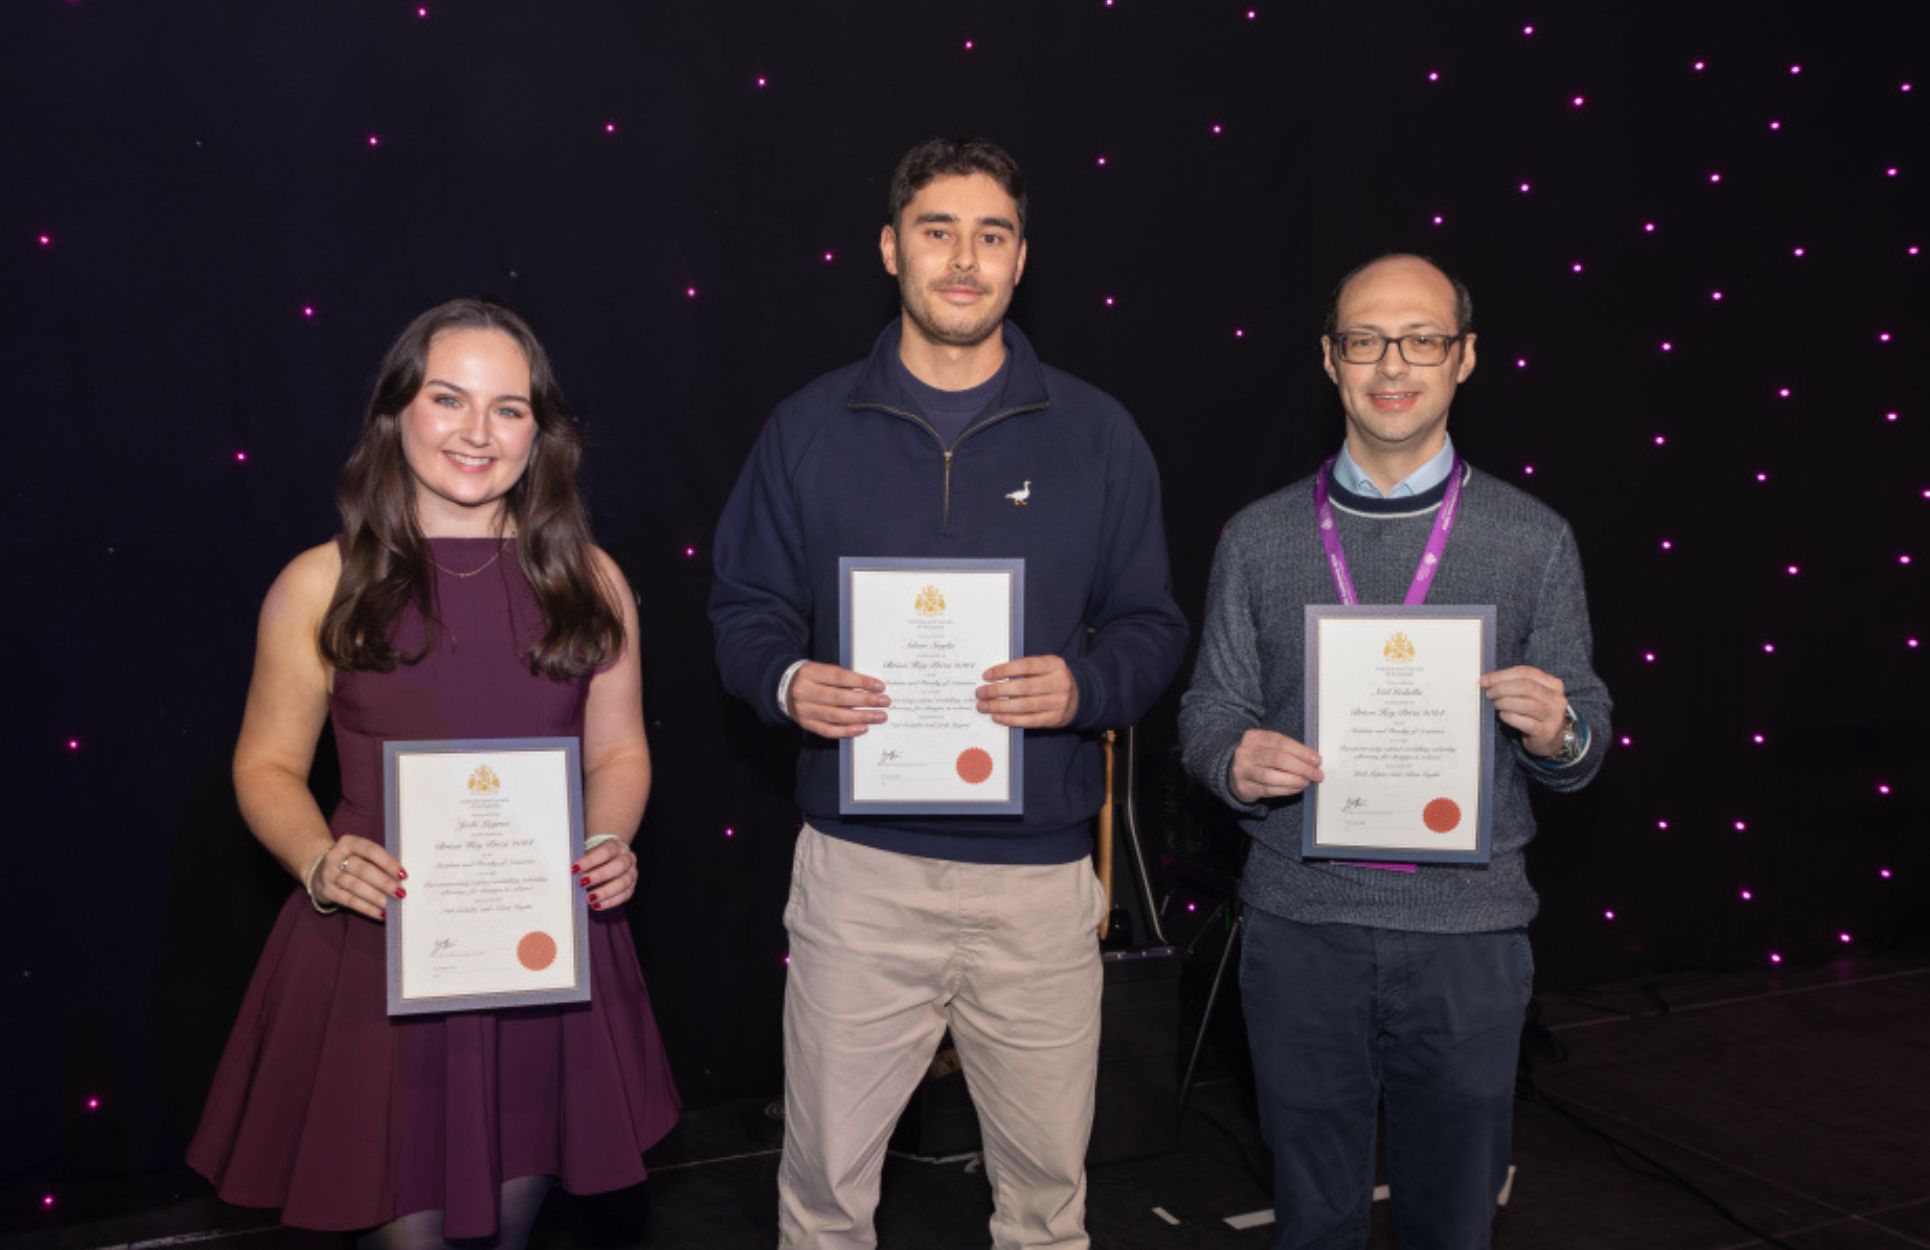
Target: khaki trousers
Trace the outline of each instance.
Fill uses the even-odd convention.
[[[1088,861],[1042,866],[959,863],[889,852],[826,836],[807,824],[799,836],[785,921],[791,940],[785,1004],[786,1117],[779,1185],[780,1245],[801,1250],[865,1250],[878,1244],[872,1222],[888,1137],[949,1025],[982,1127],[985,1166],[996,1206],[989,1228],[993,1247],[1084,1250],[1085,1157],[1094,1109],[1102,970],[1096,933],[1106,899]]]

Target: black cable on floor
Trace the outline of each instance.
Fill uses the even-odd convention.
[[[1608,1144],[1617,1163],[1639,1176],[1675,1185],[1713,1210],[1717,1215],[1751,1237],[1783,1250],[1797,1250],[1790,1243],[1754,1226],[1674,1168],[1608,1131],[1540,1087],[1534,1073],[1536,1055],[1558,1062],[1567,1056],[1567,1048],[1534,1015],[1524,1029],[1516,1095],[1518,1102],[1540,1102],[1582,1130]],[[1633,1167],[1623,1155],[1632,1156],[1646,1165],[1646,1169]]]

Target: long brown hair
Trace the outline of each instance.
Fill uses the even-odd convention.
[[[415,483],[401,447],[401,415],[422,388],[429,346],[437,334],[452,329],[496,329],[516,341],[529,364],[531,409],[537,429],[526,470],[505,497],[500,523],[514,521],[517,559],[534,592],[545,621],[545,631],[528,656],[531,671],[557,680],[588,674],[620,653],[624,631],[608,585],[594,566],[588,518],[575,484],[583,446],[545,352],[526,322],[507,307],[479,299],[457,299],[423,312],[394,341],[382,363],[357,443],[342,470],[336,497],[343,525],[343,569],[320,629],[320,653],[338,669],[388,671],[426,656],[438,632],[430,557],[415,509]],[[400,655],[392,640],[396,622],[411,602],[425,621],[424,647],[412,655]]]

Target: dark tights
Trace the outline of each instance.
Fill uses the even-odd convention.
[[[357,1240],[357,1250],[441,1250],[449,1246],[494,1250],[518,1250],[525,1245],[552,1180],[548,1175],[529,1175],[505,1182],[500,1189],[499,1230],[494,1239],[465,1239],[452,1243],[443,1238],[443,1212],[439,1209],[414,1212],[363,1234]]]

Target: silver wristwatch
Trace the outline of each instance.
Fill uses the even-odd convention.
[[[1558,748],[1552,759],[1558,765],[1571,765],[1580,759],[1583,751],[1583,741],[1578,720],[1571,704],[1565,707]]]

